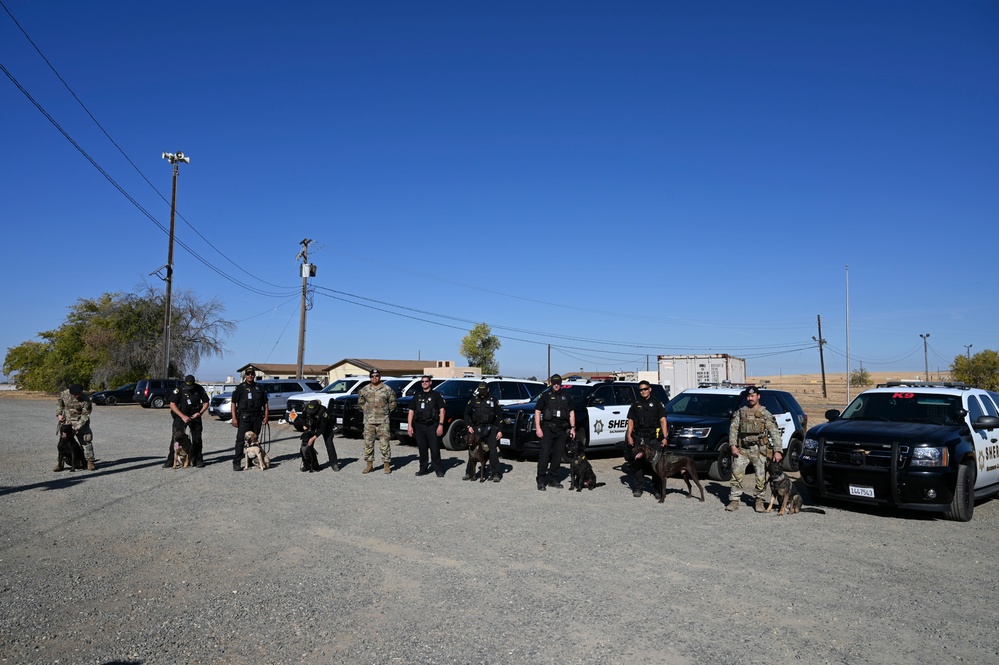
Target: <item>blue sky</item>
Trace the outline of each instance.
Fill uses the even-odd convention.
[[[198,378],[219,379],[247,363],[297,361],[300,240],[311,237],[316,291],[308,320],[306,363],[331,363],[345,357],[455,359],[460,339],[475,322],[487,321],[504,342],[497,356],[504,374],[544,376],[550,343],[553,371],[641,369],[659,353],[729,353],[747,358],[749,374],[817,372],[816,315],[822,315],[828,371],[845,371],[847,270],[852,366],[911,374],[924,368],[921,333],[929,333],[930,369],[945,368],[957,354],[997,347],[995,232],[999,190],[999,3],[989,1],[695,2],[185,2],[163,3],[1,0],[3,5],[141,174],[126,160],[63,85],[11,18],[0,7],[0,122],[3,242],[0,350],[59,326],[77,299],[133,289],[166,262],[167,235],[88,161],[42,113],[39,106],[143,209],[167,228],[172,169],[160,153],[183,151],[177,201],[177,238],[201,257],[176,246],[174,287],[223,300],[227,317],[240,322],[224,358],[203,361]]]

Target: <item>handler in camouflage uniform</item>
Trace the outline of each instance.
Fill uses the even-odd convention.
[[[766,461],[771,458],[778,462],[782,459],[782,441],[775,419],[767,409],[759,404],[760,397],[758,387],[750,386],[744,392],[747,405],[742,407],[733,415],[730,426],[729,440],[733,457],[730,499],[726,511],[736,511],[741,503],[742,488],[745,470],[749,463],[754,465],[756,480],[754,496],[756,512],[764,512],[764,494],[766,487]]]
[[[362,409],[364,420],[364,454],[366,466],[361,472],[366,474],[373,471],[374,445],[377,438],[378,442],[385,475],[391,473],[391,460],[389,418],[391,411],[396,407],[396,396],[393,390],[381,382],[379,370],[370,370],[370,383],[358,391],[358,405]]]
[[[94,453],[92,441],[93,437],[90,425],[90,417],[92,410],[92,404],[89,397],[84,393],[81,384],[73,384],[66,390],[62,391],[58,399],[57,419],[60,426],[67,424],[73,427],[74,433],[82,447],[87,464],[87,470],[95,470],[94,459]],[[60,457],[54,470],[61,471],[63,463]]]

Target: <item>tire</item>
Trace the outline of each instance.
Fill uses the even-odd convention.
[[[709,469],[709,477],[714,480],[724,482],[731,480],[732,476],[732,456],[730,447],[727,441],[718,448],[718,459],[712,463]]]
[[[107,406],[112,406],[116,405],[118,401],[116,396],[113,395],[109,395],[104,398],[103,404]]]
[[[164,397],[160,396],[154,396],[151,400],[151,406],[158,409],[165,407],[165,401]]]
[[[452,451],[465,450],[464,437],[467,431],[467,427],[462,419],[456,419],[451,424],[445,436],[443,441],[445,448]]]
[[[972,520],[974,509],[974,495],[975,473],[973,465],[969,462],[965,462],[958,467],[957,478],[952,501],[945,515],[947,519],[964,522]]]
[[[798,472],[800,467],[800,456],[802,449],[802,442],[792,437],[782,461],[784,470],[791,472]]]

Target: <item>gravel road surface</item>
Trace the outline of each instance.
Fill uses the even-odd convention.
[[[825,505],[826,514],[763,515],[746,508],[726,514],[727,486],[705,480],[706,503],[687,498],[675,479],[662,506],[648,494],[637,500],[623,484],[619,457],[595,454],[598,490],[535,490],[533,461],[505,460],[507,472],[501,484],[462,482],[463,461],[452,452],[446,478],[416,477],[416,448],[393,445],[395,472],[361,475],[361,441],[337,438],[343,471],[299,472],[297,435],[289,426],[273,425],[272,470],[233,473],[229,464],[235,431],[228,423],[206,420],[206,469],[162,469],[170,429],[168,412],[131,406],[95,407],[92,419],[98,463],[96,472],[55,473],[55,400],[0,399],[0,663],[659,663],[820,663],[879,664],[999,662],[996,631],[999,614],[999,500],[980,503],[970,524],[948,522],[930,515]]]

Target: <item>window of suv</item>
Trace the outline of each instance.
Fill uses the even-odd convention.
[[[477,387],[478,382],[474,381],[445,381],[439,385],[437,389],[440,394],[445,397],[463,397],[471,395]]]
[[[775,393],[760,392],[760,404],[772,414],[778,414],[786,412],[787,410],[779,400]]]
[[[904,392],[900,391],[891,392],[870,392],[859,395],[847,408],[839,418],[846,420],[868,420],[892,422],[923,422],[954,426],[962,423],[957,413],[962,406],[960,395],[945,395],[930,393],[920,393]],[[972,402],[969,398],[969,412]]]
[[[729,417],[732,412],[738,409],[742,394],[710,394],[685,392],[670,400],[666,405],[666,414],[673,413],[687,415],[700,416]]]
[[[328,394],[347,393],[360,379],[340,379],[331,383],[324,389],[320,392]]]

